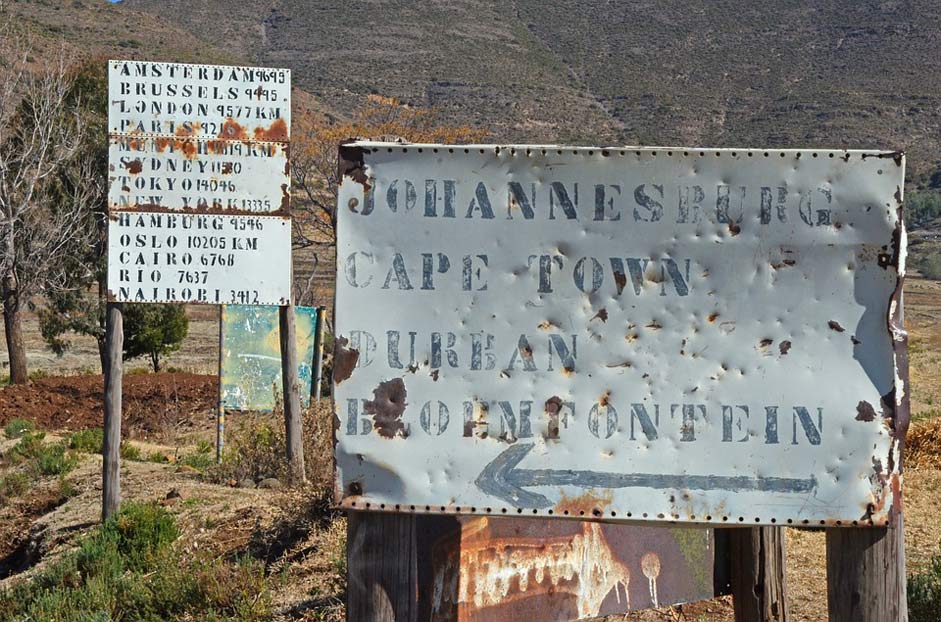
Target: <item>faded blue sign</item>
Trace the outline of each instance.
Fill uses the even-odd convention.
[[[278,306],[224,305],[222,311],[220,389],[222,405],[225,409],[247,411],[271,411],[282,396],[282,380]],[[296,329],[296,342],[301,405],[308,406],[311,390],[312,369],[317,329],[317,307],[295,307]]]

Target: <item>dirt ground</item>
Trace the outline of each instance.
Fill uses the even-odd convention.
[[[261,552],[273,575],[284,572],[287,579],[276,586],[281,620],[340,620],[343,614],[345,551],[345,520],[326,506],[322,487],[268,490],[211,483],[196,471],[177,464],[122,461],[122,492],[125,499],[152,500],[166,504],[183,524],[183,546],[226,553]],[[905,471],[905,515],[906,553],[909,573],[918,572],[941,547],[941,409],[941,283],[911,278],[905,290],[906,322],[911,338],[913,436],[919,437]],[[128,372],[124,381],[125,437],[145,450],[176,456],[201,440],[214,441],[217,339],[216,309],[205,307],[190,308],[190,335],[181,351],[169,357],[168,365],[183,371],[158,374]],[[66,551],[77,536],[96,524],[100,509],[100,455],[85,455],[79,467],[67,476],[71,494],[62,495],[62,483],[52,478],[36,482],[27,493],[0,506],[0,586],[19,579]],[[102,378],[97,372],[97,350],[93,340],[77,338],[70,353],[59,359],[44,349],[34,321],[29,320],[27,336],[31,370],[43,370],[29,386],[0,388],[0,426],[15,417],[29,418],[55,438],[85,427],[100,427]],[[787,528],[787,591],[792,620],[814,622],[826,619],[825,533]],[[616,617],[611,620],[732,622],[733,616],[730,598],[719,599]],[[16,441],[0,440],[0,456]],[[328,465],[328,456],[310,456],[321,464]],[[321,419],[329,421],[329,405],[324,406]],[[130,369],[146,369],[143,361],[129,365]]]
[[[171,440],[185,435],[187,430],[202,427],[213,419],[218,392],[216,376],[181,373],[138,373],[125,376],[123,383],[123,433],[126,437],[142,440]],[[103,376],[99,374],[84,374],[73,376],[52,376],[38,379],[27,385],[9,386],[0,391],[0,426],[17,417],[31,419],[40,429],[77,430],[102,426],[102,404]]]

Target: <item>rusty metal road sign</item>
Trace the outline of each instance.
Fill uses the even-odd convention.
[[[137,61],[109,61],[109,233],[108,278],[109,299],[118,302],[178,302],[215,304],[284,305],[290,301],[291,258],[290,183],[288,148],[290,121],[290,71],[286,69],[200,65]]]
[[[884,525],[899,501],[901,448],[907,423],[906,339],[900,323],[905,240],[901,211],[904,158],[900,153],[861,151],[564,148],[553,146],[463,146],[356,143],[340,148],[335,366],[337,501],[351,509],[721,523]]]

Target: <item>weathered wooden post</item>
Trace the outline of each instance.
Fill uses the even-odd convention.
[[[120,504],[120,455],[121,433],[123,364],[123,321],[122,304],[109,302],[107,306],[106,331],[106,343],[108,359],[105,375],[104,400],[102,489],[102,520],[106,520],[118,511]]]
[[[729,529],[730,544],[732,592],[736,622],[784,622],[788,620],[785,584],[785,559],[784,530],[780,527],[750,527]]]
[[[293,304],[279,307],[279,334],[281,353],[283,396],[286,442],[286,453],[289,464],[289,477],[292,484],[300,484],[306,481],[306,476],[303,446],[303,423],[299,392],[300,384],[298,373],[296,339],[295,312]]]
[[[413,622],[417,620],[418,610],[418,592],[416,526],[419,517],[412,514],[389,514],[358,512],[347,513],[348,522],[347,535],[348,582],[347,587],[347,621],[352,622]]]
[[[326,316],[326,309],[322,307],[317,308],[316,321],[317,323],[314,350],[314,357],[312,375],[312,401],[319,404],[321,399],[322,390],[321,389],[323,370],[324,342],[324,327]]]
[[[217,368],[218,380],[217,384],[218,388],[217,418],[216,437],[216,459],[218,463],[222,463],[224,450],[225,419],[226,415],[223,397],[223,376],[224,338],[223,340],[225,317],[225,305],[219,305],[218,321],[219,325],[218,338],[219,351]]]
[[[890,527],[856,528],[829,528],[826,535],[827,563],[829,622],[908,622],[906,583],[903,516],[899,511]]]

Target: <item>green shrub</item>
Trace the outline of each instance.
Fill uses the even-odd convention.
[[[921,258],[917,258],[913,263],[916,268],[924,278],[932,280],[941,280],[941,254],[935,253]]]
[[[68,451],[65,443],[56,443],[48,444],[44,443],[45,434],[41,432],[37,433],[26,432],[18,442],[7,454],[8,459],[13,465],[27,463],[30,471],[42,475],[63,475],[74,469],[78,462],[77,458]]]
[[[223,482],[229,480],[241,481],[248,478],[254,481],[271,477],[281,479],[286,476],[286,461],[284,457],[284,431],[265,422],[253,422],[240,428],[232,435],[224,453],[222,463],[215,466],[210,472],[210,479],[217,482]]]
[[[109,539],[113,537],[118,551],[124,559],[127,567],[132,570],[144,570],[168,548],[179,536],[179,530],[172,515],[159,505],[139,503],[126,503],[117,517],[106,522],[100,532],[103,538]]]
[[[4,428],[4,433],[6,437],[10,439],[22,437],[25,433],[35,431],[35,424],[29,420],[21,418],[14,418],[7,423]]]
[[[195,451],[187,454],[178,462],[201,471],[205,471],[216,464],[214,449],[213,445],[205,441],[198,441]]]
[[[78,462],[78,460],[75,456],[68,452],[64,443],[55,443],[48,445],[44,445],[39,455],[36,460],[36,466],[40,474],[48,476],[53,475],[63,475],[74,469]]]
[[[930,562],[927,569],[908,578],[908,605],[910,622],[935,622],[938,618],[938,613],[941,609],[941,556],[934,556]]]
[[[37,459],[42,452],[43,448],[43,440],[46,435],[42,432],[25,432],[15,446],[8,451],[7,456],[8,461],[15,465]]]
[[[169,461],[167,457],[164,453],[157,451],[147,454],[147,462],[160,463],[166,463]]]
[[[134,461],[140,461],[142,457],[140,448],[128,442],[122,442],[120,446],[120,455],[122,459]]]
[[[98,454],[102,453],[103,441],[103,430],[100,428],[89,428],[74,432],[70,435],[68,443],[69,448],[83,453]]]

